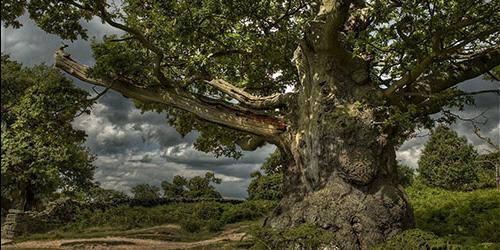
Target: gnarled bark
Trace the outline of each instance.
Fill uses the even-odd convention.
[[[288,131],[281,144],[281,148],[288,158],[289,163],[285,171],[285,180],[284,197],[279,206],[271,217],[267,219],[266,226],[285,228],[293,227],[304,223],[310,223],[334,233],[335,240],[333,244],[341,249],[366,249],[413,225],[412,211],[402,188],[392,181],[396,166],[394,146],[377,125],[375,110],[367,97],[371,87],[357,85],[352,72],[332,57],[324,54],[318,54],[302,47],[296,53],[296,63],[301,73],[301,91],[298,97],[299,103],[295,117],[290,119],[295,121]]]

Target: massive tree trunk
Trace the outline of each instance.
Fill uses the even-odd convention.
[[[285,172],[284,197],[279,206],[265,223],[269,227],[287,228],[306,223],[310,223],[334,233],[335,240],[334,244],[341,249],[365,249],[413,225],[412,211],[402,187],[393,182],[396,164],[395,159],[395,148],[390,139],[377,125],[377,115],[369,99],[370,87],[361,82],[363,72],[353,72],[335,59],[325,54],[308,51],[304,46],[296,51],[296,63],[300,73],[301,83],[297,107],[291,108],[296,111],[289,121],[292,125],[281,143],[281,148],[289,162]]]

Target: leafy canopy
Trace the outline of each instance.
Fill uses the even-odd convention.
[[[27,9],[30,17],[44,30],[68,40],[87,39],[87,33],[80,21],[88,21],[95,17],[125,33],[121,36],[106,37],[104,41],[93,45],[93,52],[96,63],[90,71],[93,78],[112,82],[119,78],[139,87],[177,88],[197,96],[210,97],[227,104],[234,99],[203,82],[203,80],[222,79],[257,96],[281,93],[289,86],[300,92],[297,73],[292,62],[294,51],[300,43],[309,43],[306,38],[311,27],[322,21],[315,19],[322,2],[336,5],[336,1],[271,0],[263,1],[182,0],[178,1],[132,0],[119,1],[89,0],[34,0],[30,1],[6,0],[2,2],[2,20],[6,26],[20,27],[18,19]],[[465,100],[454,86],[462,81],[483,73],[496,65],[490,65],[491,56],[498,52],[500,13],[500,2],[484,0],[423,1],[401,0],[376,0],[356,1],[338,1],[349,4],[341,12],[347,12],[345,24],[340,27],[338,37],[342,46],[348,53],[363,59],[369,68],[368,79],[374,90],[384,93],[402,93],[395,98],[382,96],[377,104],[381,114],[389,114],[384,124],[399,128],[398,134],[407,135],[418,125],[430,125],[428,114],[439,112],[444,105],[461,105]],[[242,133],[226,128],[219,128],[188,113],[152,103],[143,102],[137,105],[146,110],[166,110],[169,114],[169,121],[183,134],[195,129],[201,133],[196,145],[198,149],[238,158],[236,143],[242,137]],[[265,111],[267,115],[285,115],[290,111],[283,107],[278,109]],[[473,64],[476,60],[489,64],[468,69],[469,58]],[[445,76],[439,75],[444,72],[451,72]]]
[[[57,70],[43,65],[30,68],[26,68],[2,54],[1,71],[1,132],[1,170],[2,198],[6,197],[17,202],[23,203],[28,191],[34,193],[35,199],[39,201],[57,190],[68,191],[86,188],[91,185],[94,168],[91,164],[94,159],[82,145],[86,136],[83,131],[73,129],[71,123],[76,115],[83,111],[87,111],[91,102],[87,98],[88,94],[82,90],[78,89]]]

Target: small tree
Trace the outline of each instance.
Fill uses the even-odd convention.
[[[160,189],[159,187],[147,184],[141,184],[132,188],[131,192],[132,191],[134,199],[149,200],[157,199],[160,198]]]
[[[2,54],[1,61],[1,169],[2,205],[5,198],[11,201],[18,209],[31,210],[36,206],[41,205],[41,201],[50,197],[55,191],[72,192],[90,187],[94,169],[91,164],[93,157],[82,144],[86,136],[84,131],[75,130],[71,124],[77,114],[87,110],[93,100],[87,99],[88,93],[76,87],[58,71],[52,68],[42,65],[31,68],[26,68]]]
[[[472,145],[468,144],[464,137],[459,137],[457,133],[449,128],[444,126],[439,126],[432,131],[429,141],[425,146],[421,157],[419,161],[419,169],[420,177],[424,183],[430,186],[438,187],[453,190],[465,190],[470,189],[477,180],[477,174],[474,165],[474,160],[477,154]]]

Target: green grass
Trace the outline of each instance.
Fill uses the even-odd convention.
[[[249,232],[254,231],[253,235],[259,236],[259,232],[255,233],[255,229],[262,225],[262,219],[276,206],[277,202],[265,201],[247,201],[236,205],[210,202],[169,204],[150,208],[121,206],[104,210],[90,211],[86,210],[80,211],[74,220],[48,233],[28,235],[19,240],[78,238],[90,238],[112,236],[118,236],[134,238],[192,242],[211,238],[219,234],[223,228],[231,228]],[[426,187],[417,183],[406,190],[413,207],[417,228],[403,232],[382,245],[377,249],[500,249],[500,191],[495,189],[486,189],[467,192],[455,192]],[[278,245],[296,239],[302,241],[306,238],[313,246],[321,240],[314,228],[305,226],[288,232],[265,232],[270,243]],[[253,244],[261,244],[248,239],[242,242],[217,243],[214,248],[244,249]],[[176,224],[182,227],[166,227],[165,224]],[[284,240],[278,237],[284,236]]]
[[[245,227],[245,223],[261,223],[259,220],[269,213],[278,203],[271,201],[249,201],[239,204],[224,204],[215,202],[183,203],[171,204],[152,207],[130,207],[125,205],[101,210],[82,210],[68,223],[48,232],[27,235],[15,241],[22,241],[48,239],[91,238],[113,236],[119,236],[135,238],[191,242],[210,238],[216,235],[228,224],[234,224]],[[177,228],[163,226],[167,224],[174,224],[182,226]]]

